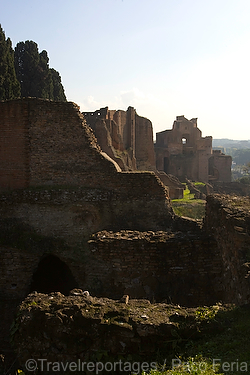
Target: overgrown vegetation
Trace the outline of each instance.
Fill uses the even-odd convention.
[[[192,340],[188,340],[182,347],[180,342],[180,346],[172,353],[173,360],[168,359],[168,368],[165,363],[159,370],[142,374],[145,375],[176,375],[187,374],[196,375],[201,374],[205,375],[218,374],[222,374],[235,375],[241,373],[250,373],[250,306],[246,305],[241,307],[227,306],[225,310],[219,312],[213,316],[213,312],[209,309],[205,307],[200,308],[201,315],[205,318],[210,316],[210,320],[221,321],[221,328],[204,334],[201,339],[196,341]]]
[[[182,375],[186,374],[195,375],[205,375],[220,374],[237,375],[241,373],[250,374],[250,305],[239,307],[231,305],[224,306],[219,304],[209,307],[204,306],[195,309],[195,316],[198,324],[202,324],[202,332],[197,335],[189,336],[185,337],[185,330],[183,329],[186,324],[190,329],[193,322],[189,317],[187,308],[179,308],[180,314],[171,314],[171,321],[176,317],[176,324],[178,322],[181,334],[177,331],[171,346],[168,345],[168,349],[161,347],[155,355],[157,362],[157,370],[155,367],[150,371],[144,372],[140,372],[141,375]],[[122,361],[133,362],[132,358],[123,357]],[[112,360],[106,356],[105,361]],[[19,374],[25,374],[20,370]],[[103,360],[99,358],[99,361]]]
[[[205,207],[206,201],[204,200],[198,199],[194,199],[194,194],[191,194],[189,189],[187,188],[186,184],[184,184],[185,186],[184,195],[183,199],[173,199],[172,202],[172,206],[174,211],[177,215],[182,216],[189,217],[195,219],[200,219],[204,218],[205,214]],[[201,182],[194,182],[195,186],[197,187],[205,185]]]

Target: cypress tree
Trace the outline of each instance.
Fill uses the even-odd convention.
[[[66,101],[66,97],[65,95],[63,86],[61,82],[61,78],[59,72],[52,68],[51,67],[50,72],[52,77],[53,85],[53,99],[56,101]]]
[[[17,79],[15,71],[14,62],[14,52],[12,48],[12,44],[10,38],[6,39],[4,32],[0,24],[0,100],[4,100],[13,99],[20,97],[20,85]]]
[[[61,79],[59,73],[53,69],[49,69],[49,60],[47,52],[44,50],[40,53],[39,53],[37,44],[32,41],[28,41],[24,42],[19,42],[15,49],[15,66],[17,77],[21,85],[21,94],[23,98],[28,96],[41,98],[62,101],[67,101],[64,93],[64,89],[61,83]]]

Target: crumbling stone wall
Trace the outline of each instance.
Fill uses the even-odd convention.
[[[95,234],[89,241],[90,251],[102,262],[102,266],[99,270],[95,269],[94,276],[101,280],[102,289],[99,295],[104,295],[114,298],[118,298],[125,293],[134,298],[144,298],[157,301],[166,300],[170,303],[174,303],[192,307],[197,304],[210,304],[214,303],[222,298],[222,287],[220,283],[221,259],[216,244],[212,238],[198,233],[185,235],[180,232],[171,233],[167,232],[137,232],[133,231],[111,232],[103,231]],[[94,275],[89,275],[90,284],[93,283],[91,279]],[[206,252],[201,250],[206,247]]]
[[[129,107],[127,111],[117,110],[110,110],[106,107],[94,112],[84,112],[84,116],[87,122],[94,131],[101,149],[106,153],[119,165],[122,170],[129,170],[154,171],[161,180],[169,189],[169,195],[171,199],[183,197],[183,189],[178,180],[166,175],[163,171],[159,172],[156,168],[156,164],[153,137],[153,129],[151,121],[138,115],[133,107]]]
[[[218,245],[218,248],[221,254],[222,262],[223,266],[221,278],[224,288],[224,302],[240,304],[248,303],[250,298],[250,286],[249,282],[250,268],[250,226],[249,199],[236,196],[228,196],[212,195],[207,197],[207,201],[205,223],[206,230],[213,235]]]
[[[213,319],[199,318],[200,309],[189,309],[164,303],[158,304],[151,304],[146,300],[115,301],[110,299],[87,296],[80,289],[74,289],[67,298],[60,293],[42,294],[31,294],[22,302],[13,326],[13,340],[19,360],[19,364],[22,369],[26,370],[25,362],[31,359],[37,361],[38,373],[51,373],[54,365],[54,372],[62,372],[63,366],[67,369],[65,373],[70,374],[69,363],[75,362],[75,368],[71,367],[71,372],[78,374],[93,372],[104,374],[109,373],[118,374],[126,372],[140,373],[144,370],[156,369],[156,363],[161,358],[166,358],[166,354],[173,351],[174,344],[184,345],[191,336],[193,342],[206,334],[223,329],[219,313],[224,308],[218,305],[207,310],[217,317]]]
[[[5,347],[10,321],[13,317],[14,308],[30,290],[32,279],[42,259],[50,255],[58,257],[58,261],[64,262],[73,274],[76,284],[86,285],[85,272],[96,266],[87,245],[87,240],[93,232],[105,229],[110,230],[130,229],[145,230],[162,230],[171,227],[173,212],[170,207],[167,189],[153,173],[121,173],[118,165],[101,150],[91,129],[85,122],[75,103],[63,103],[29,98],[27,99],[0,102],[0,128],[1,132],[0,145],[1,154],[0,165],[0,203],[1,221],[0,248],[1,254],[0,273],[1,277],[0,290],[1,305],[9,312],[1,322],[0,347]]]
[[[127,111],[117,110],[118,111],[110,110],[106,107],[94,112],[84,112],[84,116],[87,122],[94,131],[101,148],[113,159],[118,163],[122,170],[156,170],[155,165],[155,158],[153,142],[153,131],[151,121],[138,115],[133,107],[128,107]]]
[[[217,194],[233,195],[246,196],[250,196],[250,189],[249,185],[234,181],[234,182],[227,183],[223,182],[213,182],[212,185],[212,190],[209,195],[213,192]]]
[[[59,184],[64,185],[80,185],[97,187],[103,184],[104,180],[116,173],[119,168],[102,153],[90,128],[86,125],[77,105],[70,103],[54,102],[36,99],[24,99],[0,102],[0,128],[4,135],[1,137],[0,188],[24,188],[30,186]]]

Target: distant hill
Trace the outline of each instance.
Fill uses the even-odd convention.
[[[227,149],[230,148],[243,149],[250,148],[250,140],[235,140],[223,138],[224,139],[213,139],[212,144],[213,148],[223,148]]]
[[[233,179],[236,179],[242,177],[244,173],[245,172],[240,169],[240,170],[236,169],[240,166],[246,165],[246,164],[250,163],[250,140],[242,140],[222,139],[213,139],[212,145],[213,149],[220,149],[224,153],[227,155],[231,155],[232,156],[233,166],[232,170],[233,172]]]

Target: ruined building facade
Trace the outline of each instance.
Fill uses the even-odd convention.
[[[156,134],[156,142],[155,146],[156,160],[156,169],[163,171],[167,174],[171,174],[183,181],[187,178],[194,181],[210,182],[214,181],[231,182],[231,168],[232,160],[231,156],[225,155],[217,150],[212,150],[212,137],[203,137],[201,132],[197,125],[197,118],[188,120],[183,116],[177,116],[173,124],[172,129],[163,131]]]
[[[84,117],[93,130],[97,138],[97,140],[103,151],[107,153],[110,157],[118,163],[122,170],[148,170],[155,171],[155,158],[153,142],[153,130],[151,121],[138,115],[133,107],[128,107],[127,111],[119,110],[110,110],[106,107],[94,112],[84,112]]]
[[[101,149],[115,161],[119,165],[121,169],[125,171],[129,170],[134,171],[153,171],[168,188],[169,192],[170,198],[183,198],[183,187],[178,180],[162,171],[157,171],[155,157],[153,137],[153,129],[151,121],[138,115],[133,107],[129,107],[127,111],[119,110],[110,110],[106,107],[93,112],[84,112],[84,117],[93,130]]]
[[[178,183],[178,179],[184,182],[186,178],[193,181],[210,182],[231,182],[231,165],[232,161],[231,157],[217,150],[212,150],[212,137],[203,137],[201,132],[197,125],[197,118],[188,120],[183,116],[177,116],[172,129],[163,131],[156,134],[156,141],[155,146],[153,140],[153,130],[151,121],[138,115],[133,107],[129,107],[127,111],[119,110],[110,110],[106,107],[94,112],[85,112],[84,115],[86,121],[94,131],[101,149],[115,161],[119,165],[122,170],[144,170],[154,171],[156,174],[169,189],[171,198],[180,198],[182,194],[182,186]]]

